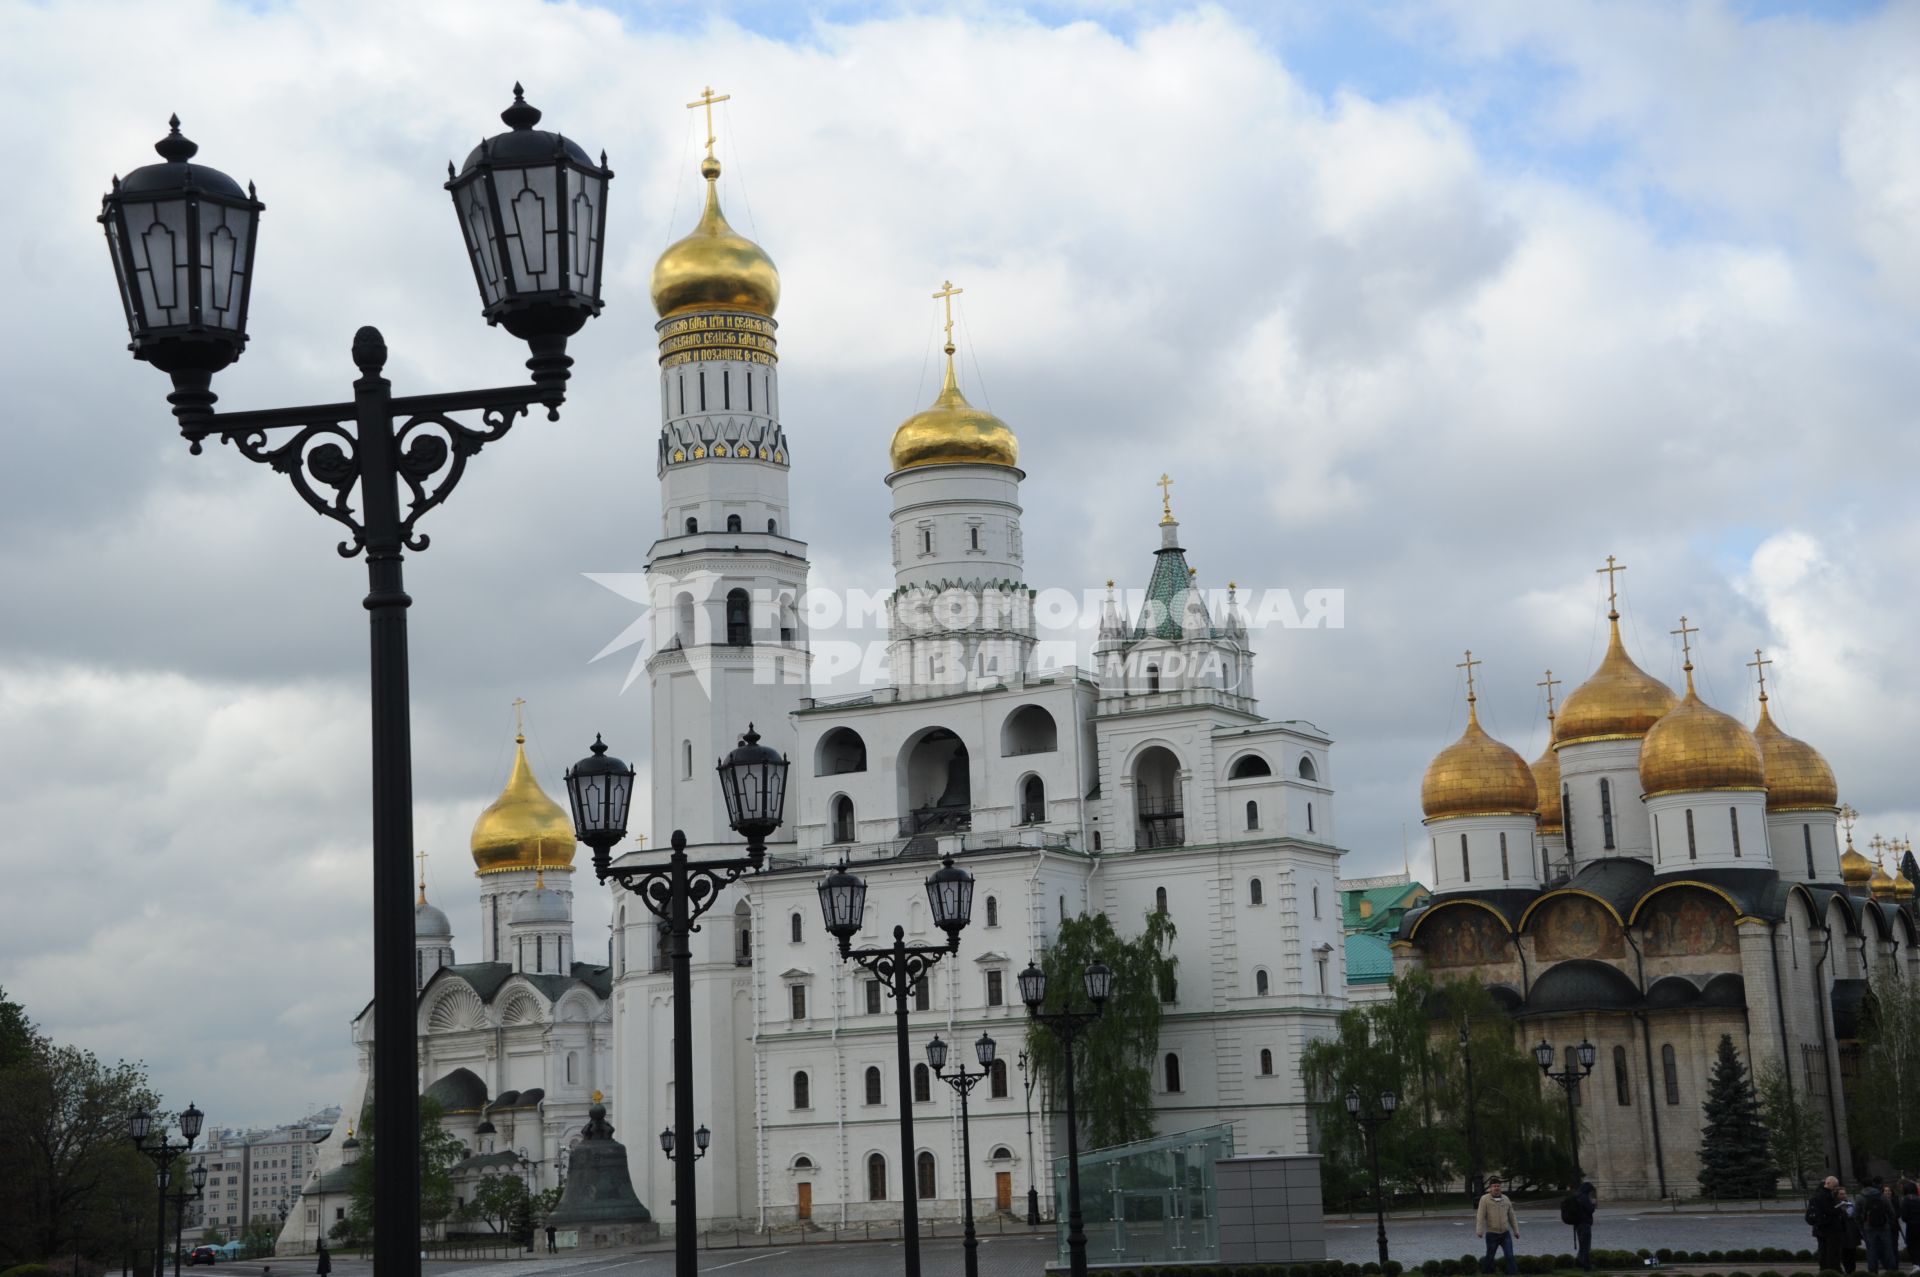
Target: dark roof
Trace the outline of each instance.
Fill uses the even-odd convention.
[[[422,990],[421,999],[440,980],[458,978],[467,983],[485,1004],[491,1005],[510,978],[516,976],[511,964],[502,962],[483,962],[451,965],[440,968]],[[531,983],[551,1002],[556,1001],[576,983],[584,984],[603,1001],[611,997],[611,972],[608,966],[574,962],[570,975],[521,973],[519,977]]]
[[[1167,545],[1155,552],[1155,562],[1146,590],[1142,608],[1132,633],[1133,640],[1152,638],[1171,640],[1219,636],[1200,596],[1195,595],[1200,632],[1187,636],[1184,626],[1188,596],[1193,592],[1191,575],[1182,549],[1176,545]]]
[[[1539,894],[1526,889],[1497,889],[1484,891],[1460,890],[1431,896],[1425,905],[1407,911],[1403,916],[1395,938],[1408,939],[1421,919],[1446,906],[1469,901],[1484,905],[1498,914],[1506,923],[1509,931],[1513,931],[1526,908]]]
[[[1790,886],[1773,869],[1714,867],[1661,872],[1653,886],[1664,886],[1687,882],[1697,882],[1716,889],[1731,897],[1740,915],[1773,920],[1783,917],[1786,894]]]
[[[310,1182],[302,1191],[302,1196],[352,1192],[354,1184],[354,1167],[349,1165],[340,1165],[323,1172]]]
[[[1831,995],[1835,1037],[1842,1042],[1856,1042],[1862,1039],[1871,1016],[1868,985],[1864,979],[1847,978],[1834,980]]]
[[[477,1111],[489,1103],[485,1083],[470,1070],[462,1067],[447,1074],[429,1086],[422,1097],[437,1100],[445,1112]]]
[[[1857,935],[1859,931],[1859,913],[1856,901],[1841,888],[1822,884],[1806,884],[1801,887],[1809,896],[1814,907],[1815,924],[1825,927],[1827,914],[1833,901],[1837,899],[1841,902],[1848,933]]]
[[[1559,889],[1585,893],[1605,901],[1623,919],[1629,917],[1638,901],[1653,882],[1653,869],[1644,861],[1620,856],[1593,861],[1584,866]]]
[[[1692,1006],[1700,1002],[1701,990],[1692,980],[1680,975],[1669,975],[1656,980],[1649,989],[1646,998],[1646,1006],[1650,1009],[1670,1009]]]
[[[1700,1005],[1706,1007],[1725,1007],[1745,1010],[1747,1006],[1743,975],[1728,972],[1713,976],[1701,992]]]
[[[518,1154],[510,1149],[495,1152],[470,1156],[455,1163],[447,1169],[454,1174],[479,1172],[496,1167],[510,1167],[517,1166],[519,1159]]]
[[[1524,1000],[1520,992],[1507,984],[1487,984],[1486,990],[1491,999],[1504,1011],[1510,1014],[1518,1013],[1524,1007]]]
[[[1641,1006],[1641,995],[1630,978],[1618,969],[1600,961],[1582,959],[1559,963],[1543,974],[1533,985],[1521,1014],[1529,1016],[1578,1012],[1628,1011]]]

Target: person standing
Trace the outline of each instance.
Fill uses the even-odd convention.
[[[1485,1252],[1481,1264],[1482,1273],[1493,1273],[1495,1252],[1504,1249],[1507,1274],[1514,1274],[1518,1271],[1514,1253],[1514,1244],[1519,1232],[1517,1216],[1511,1199],[1504,1195],[1502,1181],[1497,1176],[1489,1177],[1485,1194],[1480,1198],[1476,1211],[1475,1235],[1485,1239]]]
[[[1882,1178],[1873,1176],[1859,1196],[1855,1214],[1859,1223],[1866,1254],[1867,1271],[1871,1274],[1883,1272],[1894,1273],[1898,1271],[1897,1242],[1898,1218],[1894,1204],[1885,1193]]]
[[[1843,1184],[1838,1190],[1839,1203],[1844,1219],[1844,1241],[1841,1257],[1841,1271],[1850,1274],[1855,1272],[1862,1240],[1862,1230],[1856,1203],[1849,1190]]]
[[[1827,1176],[1813,1193],[1807,1206],[1806,1219],[1816,1241],[1818,1266],[1823,1270],[1838,1271],[1842,1268],[1842,1252],[1846,1244],[1846,1218],[1840,1203],[1840,1186],[1837,1177]]]
[[[1573,1227],[1576,1241],[1576,1263],[1582,1270],[1591,1271],[1593,1267],[1591,1252],[1592,1226],[1597,1204],[1597,1191],[1591,1182],[1582,1182],[1576,1191],[1567,1198],[1563,1206],[1563,1219]]]
[[[557,1253],[556,1227],[549,1222],[545,1227],[546,1240],[548,1253]]]
[[[316,1273],[321,1277],[327,1277],[331,1272],[332,1267],[330,1255],[324,1237],[318,1240],[318,1247]]]
[[[1911,1179],[1904,1179],[1900,1185],[1900,1194],[1897,1204],[1897,1213],[1903,1227],[1909,1262],[1914,1263],[1916,1272],[1920,1272],[1920,1186]]]

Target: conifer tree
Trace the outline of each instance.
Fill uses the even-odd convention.
[[[1730,1035],[1722,1035],[1709,1084],[1704,1108],[1705,1124],[1702,1131],[1699,1180],[1704,1194],[1714,1198],[1769,1197],[1774,1193],[1777,1177],[1769,1151],[1769,1142],[1752,1080],[1735,1049]]]

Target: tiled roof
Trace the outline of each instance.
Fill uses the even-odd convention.
[[[1219,637],[1201,597],[1195,596],[1199,633],[1187,635],[1184,628],[1188,598],[1191,592],[1191,574],[1182,550],[1175,545],[1157,551],[1140,616],[1131,636],[1136,640],[1150,638],[1177,640],[1187,637]]]
[[[1411,906],[1416,896],[1424,896],[1427,889],[1416,881],[1388,886],[1344,891],[1340,893],[1344,929],[1351,931],[1370,931],[1385,934],[1394,930],[1393,911]],[[1361,900],[1369,901],[1372,905],[1368,916],[1362,916]]]
[[[1393,962],[1390,944],[1385,936],[1366,933],[1356,933],[1345,936],[1346,976],[1348,984],[1374,984],[1386,982],[1393,972]]]

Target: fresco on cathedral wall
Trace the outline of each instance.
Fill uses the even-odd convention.
[[[1549,903],[1528,929],[1534,934],[1536,956],[1543,961],[1624,957],[1624,935],[1611,914],[1598,901],[1582,896],[1566,896]]]
[[[1675,957],[1705,955],[1735,955],[1740,951],[1734,915],[1722,901],[1704,892],[1688,889],[1666,891],[1647,904],[1643,920],[1646,953],[1650,957]]]
[[[1419,938],[1428,968],[1455,968],[1501,963],[1511,959],[1507,932],[1493,915],[1475,907],[1457,907],[1433,917],[1420,928]]]

